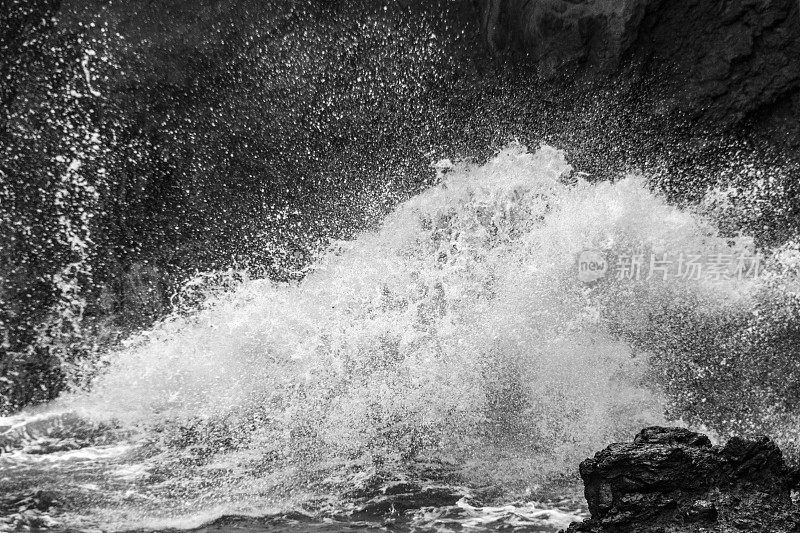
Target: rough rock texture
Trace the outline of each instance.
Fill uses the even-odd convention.
[[[492,51],[514,50],[524,52],[537,62],[543,72],[552,75],[567,65],[595,72],[617,72],[654,82],[663,98],[661,112],[681,111],[691,117],[728,124],[763,115],[775,115],[777,121],[786,121],[787,113],[793,116],[796,130],[800,78],[800,1],[790,0],[481,0],[483,34]]]
[[[749,440],[734,437],[724,446],[713,446],[706,436],[683,429],[654,427],[645,429],[635,437],[634,442],[613,444],[580,465],[580,472],[585,485],[585,494],[592,518],[580,524],[572,524],[567,532],[623,532],[758,531],[783,532],[800,531],[800,514],[789,493],[796,481],[796,475],[784,462],[780,449],[767,436]]]

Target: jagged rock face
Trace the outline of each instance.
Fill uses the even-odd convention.
[[[622,70],[634,76],[644,76],[660,85],[664,112],[679,110],[693,116],[719,122],[736,123],[758,110],[786,104],[796,97],[800,83],[800,2],[794,0],[481,0],[483,31],[490,49],[523,51],[539,64],[544,73],[553,74],[569,63],[596,72],[616,72]]]
[[[606,68],[615,66],[636,35],[637,30],[647,8],[655,0],[541,0],[533,2],[522,0],[483,0],[484,30],[488,44],[494,51],[510,48],[522,49],[547,69],[554,69],[565,63],[575,60]]]
[[[585,494],[592,518],[581,524],[573,524],[568,531],[601,532],[697,531],[701,527],[708,531],[798,531],[800,527],[800,514],[791,500],[790,490],[795,481],[794,473],[785,464],[780,450],[767,436],[749,440],[734,437],[724,446],[713,446],[706,436],[683,429],[654,427],[643,430],[631,443],[612,444],[579,466],[585,487]]]

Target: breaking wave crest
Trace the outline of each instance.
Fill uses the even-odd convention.
[[[485,164],[440,162],[438,185],[400,205],[378,229],[334,245],[317,259],[302,281],[283,283],[242,277],[234,289],[211,295],[203,309],[191,314],[175,314],[106,359],[107,366],[88,392],[68,394],[46,408],[48,413],[67,413],[126,444],[113,467],[124,473],[95,504],[115,527],[187,524],[211,515],[267,513],[290,509],[343,509],[356,487],[366,487],[379,480],[427,479],[419,469],[437,469],[439,481],[504,500],[541,498],[555,484],[576,486],[577,463],[610,441],[627,439],[643,426],[663,422],[668,401],[662,384],[653,379],[649,353],[629,339],[657,329],[651,311],[678,301],[691,301],[711,311],[747,306],[758,280],[633,282],[612,278],[587,286],[577,276],[576,257],[585,248],[620,254],[628,250],[753,251],[747,238],[723,238],[708,219],[666,204],[641,177],[630,176],[613,183],[589,183],[574,174],[561,151],[545,146],[534,153],[513,143]]]

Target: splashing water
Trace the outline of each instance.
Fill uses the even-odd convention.
[[[664,398],[648,377],[648,355],[636,352],[611,330],[658,328],[646,323],[644,310],[687,296],[713,309],[740,304],[748,298],[756,281],[628,284],[611,280],[593,287],[578,281],[575,257],[583,249],[740,250],[752,245],[745,239],[723,239],[705,218],[669,206],[635,176],[612,183],[575,182],[562,152],[546,146],[534,153],[512,144],[483,166],[439,164],[440,184],[399,206],[377,230],[331,247],[302,281],[282,284],[245,278],[234,290],[216,295],[197,314],[172,316],[107,359],[107,367],[89,392],[65,395],[38,415],[23,415],[5,436],[35,433],[35,421],[42,426],[39,436],[68,435],[78,428],[93,447],[38,455],[30,448],[2,456],[0,468],[71,495],[67,524],[113,529],[197,526],[222,515],[258,516],[294,512],[329,515],[346,514],[361,491],[386,481],[456,486],[465,497],[458,506],[462,524],[490,523],[504,513],[528,528],[544,511],[531,503],[575,490],[577,463],[611,441],[626,439],[645,425],[663,423]],[[544,512],[541,528],[563,526],[575,516],[554,512]],[[431,511],[418,515],[421,524],[441,528],[453,523]],[[502,505],[478,512],[468,499],[479,497]],[[529,502],[509,510],[510,501]]]

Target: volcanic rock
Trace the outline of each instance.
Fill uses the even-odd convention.
[[[580,465],[580,473],[585,485],[585,495],[591,515],[589,520],[571,525],[567,532],[669,533],[705,531],[712,532],[752,531],[789,532],[800,531],[800,511],[791,498],[791,491],[797,480],[796,472],[787,466],[777,445],[765,436],[750,440],[734,437],[724,446],[713,446],[708,437],[680,428],[646,428],[636,436],[633,442],[612,444]]]

